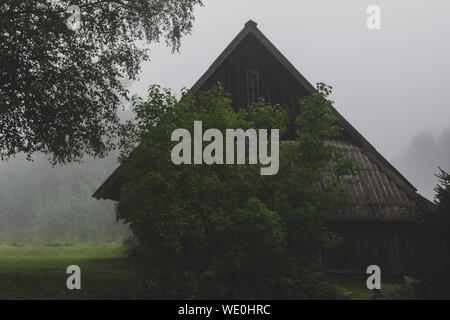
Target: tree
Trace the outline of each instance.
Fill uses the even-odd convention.
[[[440,172],[436,175],[439,179],[439,183],[435,189],[435,202],[437,206],[437,210],[424,210],[426,214],[421,224],[420,231],[420,249],[417,261],[418,265],[418,274],[419,282],[415,294],[422,298],[445,299],[450,298],[450,232],[450,174],[439,167]]]
[[[103,155],[112,147],[118,123],[117,110],[120,104],[119,98],[129,96],[122,80],[134,80],[138,76],[141,61],[149,59],[148,49],[138,45],[136,41],[157,42],[163,39],[176,51],[180,45],[180,38],[191,31],[193,19],[193,10],[196,4],[201,4],[201,0],[67,0],[45,1],[7,0],[0,3],[0,159],[5,159],[21,151],[29,155],[37,151],[48,154],[55,163],[78,160],[84,155]],[[65,13],[69,5],[78,5],[81,11],[81,29],[71,30],[65,24],[70,15]]]
[[[72,163],[61,166],[52,166],[44,156],[34,155],[32,162],[26,160],[24,155],[17,156],[14,160],[3,163],[0,169],[0,221],[0,241],[18,241],[57,242],[66,241],[70,242],[115,241],[120,241],[130,233],[128,227],[116,221],[114,214],[114,204],[104,201],[98,201],[92,197],[92,192],[117,165],[117,152],[113,152],[101,159],[83,159],[83,163]]]
[[[344,200],[342,178],[355,173],[355,163],[344,158],[338,148],[326,143],[326,139],[340,134],[340,130],[331,111],[328,96],[331,88],[320,84],[317,93],[301,100],[302,115],[297,119],[298,135],[296,141],[285,141],[280,144],[280,172],[271,176],[260,175],[260,165],[174,165],[171,160],[171,151],[175,143],[171,141],[171,133],[178,128],[186,128],[192,133],[194,120],[201,120],[205,129],[247,128],[280,129],[281,134],[287,131],[288,117],[285,107],[270,104],[262,100],[247,110],[233,111],[230,98],[219,85],[194,97],[186,91],[179,102],[166,90],[150,87],[148,101],[138,99],[133,103],[137,118],[126,125],[124,146],[138,146],[134,151],[126,147],[122,162],[124,181],[117,210],[118,218],[128,222],[137,239],[139,257],[142,269],[141,290],[146,297],[159,298],[317,298],[330,297],[331,289],[320,270],[319,251],[335,244],[339,238],[325,227],[324,221]]]

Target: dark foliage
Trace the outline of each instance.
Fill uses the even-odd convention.
[[[330,298],[333,294],[333,289],[322,272],[318,252],[335,244],[339,238],[325,227],[324,218],[344,202],[344,189],[340,180],[345,176],[354,174],[354,163],[343,158],[339,149],[325,142],[326,138],[338,135],[341,131],[329,107],[331,103],[327,98],[330,92],[328,87],[320,85],[317,93],[301,100],[302,114],[296,121],[299,129],[296,141],[282,142],[280,148],[280,171],[274,176],[260,176],[259,165],[174,165],[171,161],[171,150],[175,143],[170,141],[173,129],[185,128],[192,133],[194,120],[202,120],[204,129],[215,128],[222,130],[229,128],[280,128],[280,135],[286,130],[289,120],[284,107],[261,101],[246,111],[234,112],[228,97],[219,85],[195,98],[186,92],[179,102],[167,91],[162,91],[157,87],[150,87],[148,101],[135,101],[136,121],[127,124],[124,144],[126,156],[123,161],[123,173],[125,180],[117,210],[118,217],[129,223],[136,237],[142,275],[139,282],[140,294],[148,298]]]
[[[419,246],[420,250],[417,261],[419,282],[416,288],[418,297],[424,298],[443,299],[450,299],[450,196],[450,174],[440,168],[440,173],[436,175],[439,180],[439,184],[435,187],[437,210],[428,210],[426,216],[419,229],[420,241]]]
[[[127,97],[127,91],[121,82],[125,79],[136,80],[142,60],[148,59],[148,49],[139,47],[135,41],[156,42],[164,39],[175,51],[179,48],[180,38],[191,30],[193,19],[192,11],[196,4],[201,4],[201,0],[67,0],[51,1],[8,0],[0,2],[0,160],[20,152],[31,154],[37,151],[47,154],[56,162],[78,160],[84,155],[102,155],[111,148],[118,121],[117,110],[120,105],[119,97]],[[73,31],[68,28],[66,22],[70,15],[65,13],[69,5],[78,5],[81,10],[81,29]]]

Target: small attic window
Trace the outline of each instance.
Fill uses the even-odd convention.
[[[259,73],[257,69],[249,69],[251,70],[246,70],[247,86],[247,90],[248,106],[252,104],[257,102],[259,95],[260,97],[259,84]]]

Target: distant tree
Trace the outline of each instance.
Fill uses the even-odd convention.
[[[61,181],[47,190],[36,190],[32,207],[33,215],[31,233],[35,241],[46,242],[68,241],[73,242],[109,242],[122,240],[129,235],[129,228],[116,220],[114,213],[114,203],[99,201],[93,198],[92,194],[106,175],[105,171],[109,168],[109,172],[117,166],[115,157],[108,157],[102,161],[91,159],[80,165],[76,164],[57,168],[60,170],[51,169],[51,175]]]
[[[23,241],[56,242],[65,241],[69,242],[120,241],[129,234],[129,228],[121,223],[116,221],[113,203],[97,200],[91,197],[93,192],[109,173],[117,167],[117,153],[101,159],[83,159],[83,164],[75,163],[52,167],[44,156],[33,155],[33,162],[26,161],[23,155],[18,156],[12,161],[3,162],[0,168],[0,241]]]
[[[289,119],[285,108],[261,100],[247,111],[234,112],[229,97],[219,85],[195,97],[185,92],[179,102],[169,91],[163,91],[154,86],[149,89],[148,101],[136,100],[133,106],[138,118],[127,124],[124,139],[125,153],[122,161],[124,181],[117,210],[118,218],[128,222],[137,239],[139,256],[142,268],[141,290],[146,297],[159,298],[319,298],[330,297],[332,290],[320,270],[319,252],[337,243],[338,237],[327,229],[324,222],[326,216],[333,213],[345,200],[343,178],[355,173],[355,163],[345,158],[338,148],[326,142],[328,138],[338,136],[341,131],[330,108],[330,88],[320,83],[318,92],[301,100],[302,115],[296,121],[299,130],[296,140],[282,142],[280,148],[280,170],[275,176],[260,176],[260,165],[174,165],[171,160],[171,150],[176,143],[171,142],[172,130],[184,127],[192,133],[194,120],[202,120],[203,129],[249,128],[280,129],[281,135],[285,132]]]
[[[135,80],[140,70],[140,63],[149,58],[148,49],[138,45],[137,40],[142,40],[148,43],[163,40],[176,51],[180,45],[180,38],[191,31],[193,19],[193,10],[196,4],[201,4],[201,0],[43,0],[36,1],[21,0],[8,0],[0,2],[0,159],[5,159],[21,151],[29,155],[38,151],[49,155],[54,162],[78,160],[84,155],[102,155],[111,148],[118,121],[117,110],[120,104],[119,98],[129,96],[122,79]],[[65,24],[72,13],[65,13],[70,5],[78,5],[81,11],[81,29],[71,30]]]

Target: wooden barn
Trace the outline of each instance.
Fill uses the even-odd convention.
[[[380,265],[383,274],[404,275],[413,273],[412,260],[414,253],[414,241],[412,229],[419,213],[417,201],[428,201],[417,194],[415,187],[399,172],[346,120],[334,109],[340,124],[345,130],[342,137],[332,142],[344,151],[347,156],[356,159],[360,167],[359,180],[357,184],[350,186],[350,200],[348,206],[340,212],[336,212],[333,220],[329,222],[332,229],[340,233],[344,238],[344,243],[333,251],[324,253],[323,257],[330,270],[342,270],[364,274],[368,265]],[[248,21],[243,29],[220,55],[190,90],[194,93],[208,89],[218,81],[231,93],[235,108],[249,105],[261,96],[273,103],[278,103],[286,106],[293,119],[300,112],[298,103],[299,99],[314,92],[314,88],[261,32],[254,21]],[[94,194],[94,198],[120,201],[121,177],[117,169],[100,187]]]

